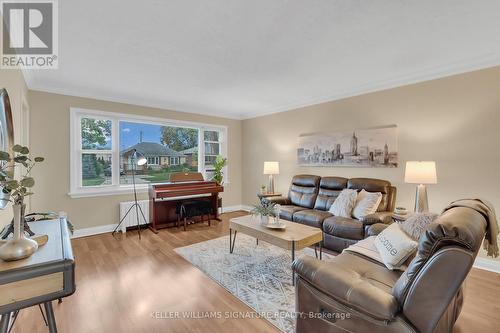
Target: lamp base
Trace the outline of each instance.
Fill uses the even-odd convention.
[[[273,175],[269,175],[269,179],[268,188],[267,190],[269,194],[275,193],[274,188],[274,179]]]
[[[418,213],[429,212],[428,204],[428,200],[426,186],[422,184],[419,184],[416,189],[416,193],[415,206],[414,211]]]

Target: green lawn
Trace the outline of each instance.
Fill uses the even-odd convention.
[[[82,186],[97,186],[103,184],[105,180],[105,178],[101,177],[96,177],[98,178],[83,179],[82,182]]]
[[[144,179],[154,183],[157,182],[164,182],[169,181],[171,173],[182,172],[184,168],[185,167],[173,167],[169,169],[155,170],[148,170],[147,175],[147,177],[143,177]],[[190,172],[196,172],[198,168],[194,167],[190,167]]]

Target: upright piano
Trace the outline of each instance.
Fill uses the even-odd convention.
[[[149,209],[150,229],[156,233],[160,229],[175,225],[177,218],[175,210],[177,203],[184,200],[205,200],[211,202],[213,215],[210,218],[220,220],[218,216],[219,198],[219,193],[224,191],[224,188],[215,181],[205,181],[201,173],[176,173],[171,175],[170,182],[166,183],[152,184],[149,185],[149,197],[150,211]]]

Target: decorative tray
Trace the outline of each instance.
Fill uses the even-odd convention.
[[[271,229],[284,229],[286,228],[286,224],[284,223],[280,223],[278,224],[274,223],[270,223],[264,226]]]

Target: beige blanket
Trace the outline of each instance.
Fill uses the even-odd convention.
[[[443,212],[444,212],[454,207],[467,207],[473,209],[477,211],[486,217],[487,222],[487,226],[485,238],[483,245],[484,248],[487,252],[488,256],[494,257],[498,257],[499,255],[498,239],[499,229],[498,224],[493,206],[487,201],[483,199],[462,199],[453,202],[445,208]]]

